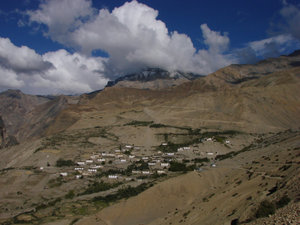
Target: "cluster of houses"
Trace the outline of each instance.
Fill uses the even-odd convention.
[[[155,174],[160,175],[168,173],[168,169],[171,161],[181,161],[188,159],[196,158],[198,156],[212,158],[218,153],[214,152],[200,152],[199,149],[188,146],[178,148],[176,152],[165,152],[157,151],[145,156],[143,151],[141,151],[141,147],[138,147],[130,145],[126,145],[121,149],[117,149],[110,151],[101,151],[90,155],[89,158],[83,159],[76,161],[76,165],[73,170],[63,171],[59,175],[65,177],[70,176],[75,173],[75,178],[79,179],[86,176],[95,176],[96,174],[103,173],[105,174],[105,179],[112,180],[131,180],[138,179],[141,177],[146,177]],[[124,170],[128,172],[128,168],[133,165],[136,165],[130,168],[129,175],[124,175]],[[204,141],[213,141],[213,138],[208,138]],[[161,146],[167,146],[169,143],[162,143]]]

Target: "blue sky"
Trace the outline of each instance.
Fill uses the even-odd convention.
[[[290,53],[295,50],[300,48],[300,6],[297,0],[231,0],[227,1],[213,0],[208,1],[190,0],[141,0],[137,1],[105,0],[10,0],[0,2],[0,90],[11,88],[17,88],[27,93],[38,94],[73,94],[87,92],[103,88],[107,81],[121,75],[139,70],[146,67],[159,67],[169,70],[180,70],[202,74],[208,74],[232,63],[253,63],[261,59]]]

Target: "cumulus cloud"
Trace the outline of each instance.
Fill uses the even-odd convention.
[[[299,36],[299,8],[285,2],[280,14],[286,22],[286,29],[284,33],[279,35],[246,44],[244,48],[238,49],[229,53],[230,41],[228,34],[212,30],[206,23],[200,26],[199,33],[202,37],[205,49],[196,50],[189,36],[175,31],[169,31],[165,23],[157,19],[158,11],[146,5],[134,0],[112,10],[92,8],[92,0],[43,0],[37,9],[26,13],[30,25],[37,25],[43,31],[45,36],[78,52],[72,54],[64,50],[60,50],[39,55],[33,50],[23,46],[18,48],[7,39],[0,39],[0,87],[21,87],[29,93],[59,93],[70,94],[87,92],[103,88],[108,80],[127,73],[134,72],[147,67],[158,67],[172,71],[177,70],[202,74],[208,74],[232,63],[253,63],[263,58],[276,56],[290,48],[299,44],[296,40]],[[91,56],[93,51],[102,50],[108,54],[107,58]]]
[[[52,64],[47,61],[44,61],[42,57],[39,55],[33,50],[25,46],[18,47],[13,44],[8,38],[0,38],[0,66],[5,68],[5,67],[12,70],[17,73],[29,73],[27,74],[33,73],[37,71],[41,71],[39,72],[45,71],[51,68]]]
[[[204,43],[208,46],[210,51],[215,52],[221,52],[221,53],[228,49],[229,43],[230,42],[228,37],[227,34],[223,35],[219,32],[214,31],[210,29],[207,25],[208,24],[202,24],[201,27],[202,32],[204,40]]]
[[[21,89],[27,93],[36,94],[74,94],[86,92],[90,92],[94,90],[103,88],[108,80],[103,74],[104,68],[104,64],[106,60],[100,57],[89,57],[76,53],[71,54],[64,50],[60,50],[53,52],[49,52],[43,55],[39,55],[33,50],[24,46],[20,47],[16,46],[7,38],[0,38],[0,89],[15,88]]]
[[[234,61],[231,55],[222,54],[228,48],[229,42],[229,37],[225,34],[210,30],[206,24],[201,25],[203,37],[208,49],[199,51],[196,50],[191,40],[187,35],[178,33],[177,31],[170,32],[167,28],[165,23],[157,19],[158,11],[146,5],[135,1],[127,2],[123,5],[112,10],[112,12],[106,9],[97,10],[91,7],[91,1],[83,0],[76,0],[77,4],[76,13],[68,13],[66,17],[61,15],[65,14],[65,6],[71,4],[72,0],[52,0],[42,3],[38,10],[29,12],[28,14],[31,21],[47,26],[48,30],[46,34],[53,39],[65,45],[71,46],[87,55],[96,50],[101,50],[107,52],[109,56],[106,66],[106,73],[111,75],[118,74],[122,74],[135,71],[145,67],[159,67],[170,70],[183,70],[203,74],[207,74]],[[220,60],[216,64],[215,56]],[[55,9],[55,13],[51,9]]]
[[[88,19],[89,16],[92,15],[91,0],[51,0],[49,1],[44,1],[39,5],[39,9],[32,11],[28,11],[29,18],[31,23],[35,22],[46,25],[48,29],[43,33],[47,36],[49,36],[54,40],[60,42],[64,42],[64,39],[68,33],[77,28],[81,25],[84,20]]]

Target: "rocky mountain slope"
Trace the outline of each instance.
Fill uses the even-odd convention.
[[[69,104],[77,103],[77,97],[61,96],[40,96],[28,95],[23,93],[19,90],[7,90],[7,91],[0,93],[0,114],[5,124],[7,135],[13,137],[21,142],[29,138],[38,138],[45,134],[47,128],[61,111],[64,108]]]
[[[60,96],[53,99],[35,96],[28,96],[12,90],[0,95],[3,122],[0,126],[3,130],[5,124],[10,133],[16,135],[22,144],[0,149],[0,224],[22,223],[62,225],[77,224],[123,225],[130,224],[166,225],[183,224],[230,224],[259,223],[268,219],[259,219],[259,211],[264,201],[283,218],[283,213],[292,209],[290,224],[297,224],[296,214],[299,207],[300,116],[300,56],[297,52],[291,55],[267,60],[254,65],[232,65],[207,76],[174,85],[169,73],[158,70],[167,77],[151,76],[151,72],[137,76],[123,78],[114,85],[103,90],[77,97]],[[166,176],[152,176],[131,174],[133,170],[146,166],[148,161],[143,162],[129,159],[133,154],[140,160],[155,159],[166,163],[176,161],[184,164],[179,172],[163,168]],[[79,180],[74,176],[84,174],[75,170],[75,162],[92,160],[92,168],[87,164],[84,169],[98,169],[96,174],[85,175]],[[108,158],[100,163],[96,160],[103,153],[121,155],[127,162],[123,165],[119,159]],[[159,80],[170,81],[171,85],[166,88],[153,83]],[[122,180],[111,181],[107,174],[121,176]],[[179,151],[179,147],[189,147],[186,152]],[[175,153],[170,158],[166,153]],[[188,167],[196,170],[188,172]],[[155,88],[145,87],[149,84]],[[59,174],[68,172],[66,176]]]

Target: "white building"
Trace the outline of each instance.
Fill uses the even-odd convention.
[[[85,168],[79,167],[75,167],[74,170],[77,171],[81,171]]]
[[[169,165],[169,163],[161,163],[161,167],[168,167]]]
[[[101,165],[94,165],[89,168],[95,169],[102,168],[104,167]]]
[[[109,175],[108,178],[111,179],[118,179],[118,176],[116,175]]]

